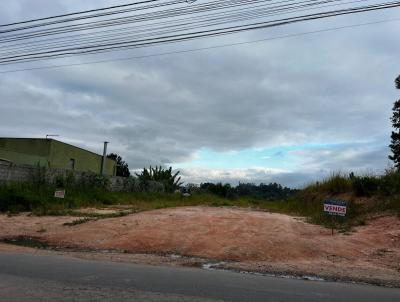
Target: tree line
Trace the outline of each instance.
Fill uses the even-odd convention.
[[[229,184],[215,183],[202,183],[200,186],[200,190],[204,191],[226,198],[250,197],[252,198],[274,200],[287,198],[295,194],[298,190],[285,187],[281,185],[274,182],[269,184],[261,183],[257,185],[253,183],[239,183],[236,187]]]

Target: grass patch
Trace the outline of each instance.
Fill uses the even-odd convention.
[[[188,206],[212,206],[217,207],[224,206],[247,207],[268,211],[305,217],[308,222],[331,227],[332,218],[323,213],[323,201],[328,198],[342,198],[348,200],[348,214],[346,218],[338,217],[334,218],[335,227],[345,232],[355,225],[363,225],[370,214],[389,211],[400,215],[400,172],[388,171],[384,176],[375,176],[367,175],[361,176],[334,174],[322,181],[311,184],[298,192],[293,196],[280,200],[268,200],[244,196],[233,198],[227,198],[202,191],[187,197],[172,193],[136,193],[108,192],[99,186],[76,186],[66,187],[66,199],[54,199],[55,186],[40,184],[15,184],[0,185],[0,212],[17,213],[23,211],[29,211],[36,215],[66,215],[84,218],[75,220],[73,225],[86,222],[85,219],[97,219],[119,217],[142,211],[166,208]],[[83,213],[76,210],[79,208],[113,206],[127,206],[127,210],[122,210],[111,214]],[[372,201],[364,204],[357,202],[361,198]]]
[[[35,215],[39,216],[43,215],[62,216],[66,215],[105,218],[119,217],[140,211],[173,207],[205,205],[212,206],[250,206],[251,204],[244,198],[232,200],[205,193],[195,194],[189,197],[183,197],[179,194],[169,193],[135,193],[109,192],[101,188],[66,188],[66,195],[65,199],[60,199],[54,198],[54,192],[56,187],[43,184],[39,185],[26,183],[12,183],[0,185],[0,212],[6,212],[11,215],[15,213],[24,212],[31,212]],[[90,207],[96,208],[114,205],[124,205],[129,206],[129,211],[119,211],[115,213],[106,214],[90,213],[81,213],[75,209]]]
[[[10,244],[27,247],[34,248],[44,249],[48,248],[48,243],[44,242],[39,239],[32,237],[23,236],[19,236],[17,237],[9,238],[5,238],[1,240],[1,241],[5,243]]]
[[[388,171],[385,175],[376,176],[370,175],[355,176],[354,174],[347,175],[339,174],[334,174],[320,182],[315,183],[308,186],[299,192],[296,197],[297,199],[294,203],[294,210],[301,215],[307,217],[310,222],[327,226],[332,225],[331,218],[323,213],[322,208],[323,201],[328,198],[337,197],[345,199],[348,203],[347,210],[347,214],[345,218],[339,217],[334,218],[335,227],[347,231],[353,226],[358,225],[365,225],[368,217],[377,213],[386,212],[391,212],[400,216],[400,171]],[[359,201],[364,199],[364,203]]]
[[[73,226],[89,222],[90,221],[94,220],[96,219],[86,217],[84,218],[77,219],[71,222],[67,222],[62,225],[66,226]]]
[[[349,192],[352,190],[352,182],[350,178],[345,176],[340,173],[336,173],[325,179],[321,181],[310,185],[303,189],[301,193],[309,194],[312,193],[318,193],[337,194]]]

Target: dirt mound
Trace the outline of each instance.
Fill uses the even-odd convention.
[[[270,265],[300,268],[304,271],[323,271],[330,267],[340,270],[348,269],[350,275],[357,267],[362,274],[387,274],[400,277],[400,220],[395,217],[387,216],[374,219],[368,222],[367,226],[359,227],[350,235],[336,234],[332,237],[329,229],[306,223],[303,219],[284,215],[244,209],[201,207],[187,207],[150,211],[123,217],[96,220],[70,226],[64,225],[75,220],[71,217],[31,217],[24,215],[9,217],[0,215],[0,237],[21,236],[34,236],[43,240],[54,246],[65,247],[78,247],[99,250],[119,250],[132,253],[168,253],[222,260],[240,261],[239,268],[244,263],[262,269]]]

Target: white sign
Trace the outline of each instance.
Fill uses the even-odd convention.
[[[345,216],[347,211],[347,206],[346,202],[342,201],[332,200],[328,200],[324,202],[324,212],[326,212],[331,215],[334,215]]]
[[[65,190],[56,190],[54,196],[56,198],[60,198],[64,199],[65,197]]]

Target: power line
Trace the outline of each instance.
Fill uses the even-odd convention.
[[[22,33],[5,34],[0,32],[0,65],[16,64],[94,54],[161,45],[227,35],[320,19],[392,8],[400,7],[400,1],[396,1],[353,6],[354,3],[375,1],[371,0],[306,0],[295,1],[285,0],[216,0],[183,7],[173,5],[186,0],[171,0],[167,1],[158,1],[153,5],[175,6],[171,8],[154,9],[152,3],[139,6],[136,14],[130,14],[132,8],[112,10],[105,13],[114,14],[129,11],[129,15],[80,23],[74,23],[61,26],[53,24],[48,28],[48,21],[33,25],[47,27],[42,30],[19,28]],[[131,23],[137,26],[129,28],[124,26]],[[65,35],[77,31],[81,35]],[[40,37],[55,36],[55,38],[40,39]],[[337,9],[332,9],[333,5],[342,7]],[[110,27],[116,27],[111,30],[103,30]],[[54,21],[72,20],[68,18]],[[105,17],[102,12],[99,17]],[[93,13],[90,17],[98,15]],[[18,42],[28,40],[24,43]]]
[[[122,14],[134,11],[145,10],[165,6],[173,5],[187,2],[184,0],[177,0],[170,2],[150,5],[137,8],[127,9],[118,11],[114,11],[98,14],[87,16],[82,16],[68,19],[58,20],[43,23],[24,26],[21,27],[2,30],[1,29],[0,34],[11,32],[21,31],[34,28],[43,27],[64,23],[72,22],[80,20],[84,20],[93,18],[97,18],[107,16],[118,14]],[[154,1],[149,1],[152,2]]]
[[[354,24],[345,26],[327,28],[318,30],[292,34],[278,36],[250,41],[241,42],[217,45],[213,46],[191,49],[152,54],[150,55],[137,56],[124,58],[103,60],[79,63],[57,65],[27,68],[10,70],[4,71],[0,71],[0,74],[17,73],[15,72],[31,71],[51,69],[55,69],[73,67],[96,64],[100,64],[114,62],[134,60],[155,57],[171,55],[178,54],[182,54],[201,51],[228,47],[235,46],[258,43],[275,40],[291,38],[308,35],[339,30],[349,29],[359,27],[372,25],[392,22],[396,22],[400,21],[400,18],[396,18],[394,19],[390,19],[371,22]]]
[[[18,54],[14,54],[10,56],[0,57],[0,64],[7,64],[33,61],[77,55],[98,53],[123,49],[145,47],[168,43],[173,43],[186,41],[196,39],[237,33],[247,31],[285,25],[295,23],[337,16],[384,9],[400,6],[400,2],[389,2],[381,4],[360,6],[352,8],[335,10],[305,15],[267,21],[235,26],[231,26],[208,30],[194,31],[187,33],[169,34],[141,39],[131,40],[119,42],[114,42],[106,41],[106,43],[73,47],[66,47],[61,49],[49,50],[34,53]]]
[[[0,25],[0,27],[5,27],[17,25],[21,24],[25,24],[35,22],[42,21],[59,18],[71,16],[75,15],[84,14],[100,11],[109,10],[119,8],[132,6],[142,4],[159,1],[161,0],[147,0],[145,1],[144,1],[132,3],[122,5],[112,6],[102,8],[83,11],[53,16],[35,19],[32,19],[23,21]]]
[[[145,25],[141,25],[133,27],[103,31],[108,34],[96,35],[98,33],[82,34],[78,36],[74,36],[65,37],[67,41],[59,41],[62,37],[37,41],[40,43],[23,43],[17,44],[7,47],[2,47],[2,51],[0,51],[0,55],[4,55],[10,53],[16,54],[25,51],[33,51],[46,49],[52,47],[60,47],[68,45],[90,44],[90,43],[106,41],[115,42],[131,39],[145,35],[149,36],[166,32],[166,30],[177,31],[193,29],[209,26],[220,25],[234,21],[245,21],[254,18],[260,18],[264,16],[272,16],[284,14],[288,11],[295,12],[308,11],[309,1],[300,1],[299,5],[286,8],[284,12],[280,9],[263,9],[263,5],[256,7],[250,11],[236,13],[232,16],[226,16],[227,12],[224,12],[210,15],[211,18],[207,18],[209,15],[198,18],[189,17],[172,21],[160,22],[154,27],[149,27]],[[364,0],[355,0],[357,1],[344,2],[343,4],[351,4],[366,1]],[[333,6],[341,5],[342,4],[333,3],[334,4],[324,5],[323,8]],[[335,0],[318,2],[323,3],[336,2]],[[280,1],[282,3],[292,1],[290,0]],[[153,32],[154,30],[162,30],[162,32]],[[50,42],[55,40],[59,42]],[[136,36],[133,34],[140,34]],[[150,29],[152,32],[148,32]]]
[[[158,20],[161,18],[169,18],[184,15],[205,12],[214,9],[225,9],[239,6],[252,4],[253,5],[258,2],[271,2],[274,0],[218,0],[220,1],[214,0],[214,1],[188,7],[175,8],[162,11],[156,11],[139,15],[134,15],[103,20],[69,25],[38,31],[28,32],[29,35],[20,34],[5,36],[0,42],[6,42],[13,41],[12,38],[17,39],[24,39],[33,38],[44,35],[58,34],[75,31],[85,30],[102,27],[106,27],[141,21],[141,22],[154,20]],[[4,38],[8,38],[11,40],[4,40]],[[180,0],[182,1],[186,3],[186,0]]]
[[[174,43],[196,39],[230,34],[253,30],[279,26],[295,23],[337,16],[371,11],[385,9],[400,6],[400,2],[389,2],[384,4],[369,5],[323,12],[299,16],[242,25],[219,28],[210,30],[196,31],[194,32],[165,35],[135,40],[131,40],[119,42],[107,43],[84,46],[72,47],[62,48],[64,49],[49,50],[40,52],[0,57],[0,64],[8,64],[34,61],[48,59],[66,57],[74,55],[78,55],[99,53],[124,49],[145,47],[168,43]]]
[[[178,22],[186,22],[191,21],[191,23],[195,23],[194,21],[200,20],[204,20],[208,17],[219,17],[228,15],[228,16],[234,13],[242,11],[243,10],[239,8],[234,10],[220,12],[207,15],[198,16],[194,18],[193,16],[170,21],[157,22],[157,26],[165,27],[169,24],[174,24]],[[71,36],[61,37],[41,40],[38,42],[46,42],[68,38],[73,38],[85,36],[91,36],[100,32],[96,32],[94,33],[90,33],[82,34]],[[128,29],[148,27],[155,24],[147,24],[143,25],[139,25],[132,27],[124,28],[120,29],[106,30],[101,32],[107,33],[124,32]],[[267,4],[264,4],[252,7],[252,11],[256,10],[258,11],[265,7],[270,7],[271,3]],[[291,0],[287,0],[283,1],[276,2],[278,3],[283,3],[292,2],[290,5],[301,3],[314,2],[310,0],[298,2],[295,2]],[[368,0],[358,0],[356,1],[347,2],[344,4],[366,1]],[[331,0],[328,2],[334,1],[338,1],[336,0]],[[281,6],[286,6],[290,4],[288,4]],[[267,0],[268,3],[271,0]],[[87,39],[86,37],[82,39]],[[27,45],[23,43],[22,45]],[[16,45],[21,45],[20,43]]]

